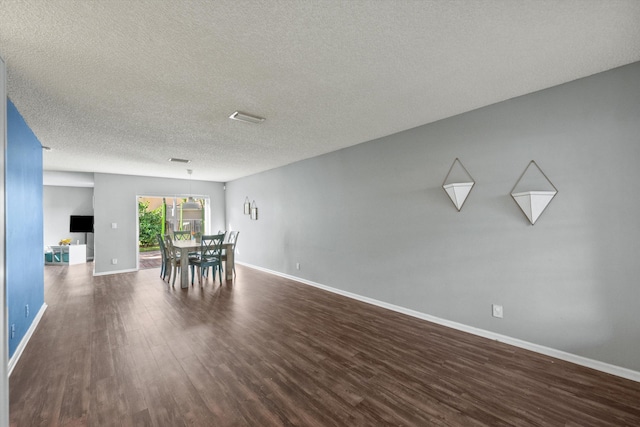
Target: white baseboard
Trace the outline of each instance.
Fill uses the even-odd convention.
[[[29,328],[24,336],[20,342],[13,355],[10,359],[8,365],[8,376],[10,376],[13,370],[21,356],[29,341],[36,329],[45,312],[48,306],[44,302],[39,311],[34,318]]]
[[[93,276],[99,276],[117,274],[133,272],[135,272],[139,271],[138,267],[133,269],[115,270],[111,271],[103,272],[96,273],[94,268]]]
[[[465,332],[511,345],[545,355],[627,379],[640,383],[640,372],[584,357],[552,348],[532,343],[478,328],[451,321],[399,306],[324,285],[301,278],[245,263],[236,261],[237,264],[312,286],[360,301],[387,309],[441,325]]]

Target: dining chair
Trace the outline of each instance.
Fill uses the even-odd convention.
[[[202,286],[202,279],[205,270],[212,266],[212,277],[214,281],[216,268],[218,269],[220,282],[222,284],[221,252],[222,244],[224,240],[225,234],[218,234],[216,235],[203,235],[201,239],[200,253],[198,257],[189,259],[189,263],[191,271],[191,282],[193,286],[195,272],[194,271],[195,266],[199,268],[198,272],[199,282]]]
[[[223,242],[224,242],[227,235],[227,234],[226,230],[220,230],[220,228],[216,234],[219,235],[224,235]],[[208,269],[207,267],[204,271],[204,277],[208,277]],[[190,257],[193,257],[191,256],[196,255],[197,256],[199,252],[193,253],[190,252]],[[223,248],[222,253],[224,253],[224,249]],[[222,264],[221,263],[220,268],[222,268]]]
[[[191,240],[192,236],[190,231],[174,231],[174,239],[177,240]]]
[[[165,246],[163,237],[159,234],[157,234],[157,238],[159,245],[161,253],[162,262],[161,264],[160,275],[163,279],[164,280],[167,274],[167,266],[170,262],[169,257],[169,255]]]
[[[171,277],[173,276],[172,286],[174,285],[178,271],[181,267],[180,262],[180,250],[173,245],[173,241],[170,235],[165,235],[165,243],[168,256],[169,277],[167,278],[167,282],[171,281]]]
[[[221,261],[225,261],[226,263],[227,257],[227,250],[233,251],[231,252],[235,254],[235,249],[239,233],[239,231],[230,231],[228,236],[228,240],[227,243],[231,243],[232,245],[230,249],[224,249],[222,254],[221,257]],[[234,277],[236,273],[235,270],[235,261],[233,267],[233,271]]]
[[[191,231],[174,231],[174,240],[179,240],[184,241],[191,240],[192,236]],[[195,252],[189,252],[189,257],[197,256],[197,252],[193,251]]]

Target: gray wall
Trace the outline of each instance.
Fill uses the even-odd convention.
[[[332,153],[227,183],[227,228],[240,230],[237,260],[444,319],[640,372],[640,324],[638,320],[640,232],[637,218],[640,208],[637,191],[640,180],[640,62],[624,67]],[[510,192],[530,160],[535,160],[560,192],[533,227],[510,196]],[[457,212],[441,186],[449,168],[457,156],[477,182],[461,212]],[[245,196],[258,203],[260,219],[254,222],[242,213]],[[491,317],[491,303],[504,305],[504,320]]]
[[[137,269],[138,240],[137,229],[137,196],[177,196],[190,193],[195,196],[209,196],[211,201],[212,229],[224,228],[225,221],[224,198],[224,187],[222,183],[170,179],[96,173],[94,190],[95,274],[102,274]],[[116,265],[110,264],[113,258],[119,259]],[[117,229],[112,229],[111,223],[117,223]]]
[[[93,188],[85,187],[50,186],[45,184],[43,192],[44,244],[48,246],[51,245],[57,245],[61,239],[70,238],[74,244],[79,240],[80,244],[87,243],[87,255],[90,259],[93,255],[93,237],[92,233],[87,233],[87,242],[85,242],[85,233],[69,233],[69,227],[70,215],[94,215],[93,202]]]

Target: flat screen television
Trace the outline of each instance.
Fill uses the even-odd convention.
[[[89,233],[93,233],[94,217],[92,216],[70,215],[70,232]]]

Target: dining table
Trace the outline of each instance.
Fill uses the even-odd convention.
[[[201,249],[201,242],[194,239],[190,240],[173,240],[173,244],[175,248],[180,250],[180,284],[181,288],[188,288],[189,283],[188,264],[189,253]],[[233,248],[233,243],[224,243],[221,245],[226,254],[226,260],[224,265],[225,275],[225,280],[233,280],[234,257]],[[212,274],[213,280],[215,280],[215,274]]]

